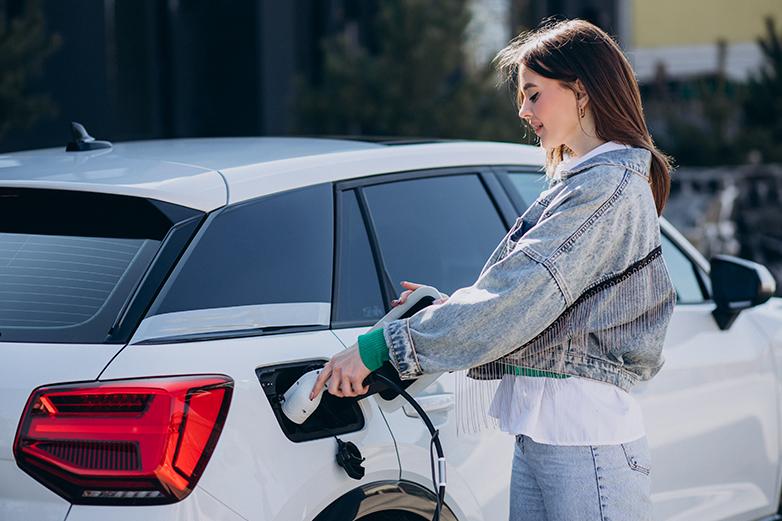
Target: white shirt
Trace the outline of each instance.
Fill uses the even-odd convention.
[[[614,141],[608,141],[592,149],[580,157],[572,157],[568,155],[558,164],[555,171],[557,176],[559,175],[562,170],[573,168],[587,159],[599,154],[610,151],[631,148],[630,146],[618,143]]]
[[[562,379],[558,378],[522,376],[508,374],[503,376],[490,407],[489,414],[498,419],[501,430],[512,434],[525,434],[539,443],[558,445],[614,445],[632,441],[646,435],[640,406],[631,394],[612,384],[574,376]],[[612,141],[602,144],[580,157],[566,159],[558,165],[556,172],[573,167],[592,156],[605,152],[629,147]]]

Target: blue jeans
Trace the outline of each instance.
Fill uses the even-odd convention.
[[[517,435],[513,461],[510,494],[510,521],[650,521],[652,513],[650,494],[650,457],[646,437],[627,443],[616,445],[584,446],[560,446],[541,444],[524,435]]]

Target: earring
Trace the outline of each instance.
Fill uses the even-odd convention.
[[[584,118],[585,116],[585,108],[583,105],[580,109],[580,118]]]

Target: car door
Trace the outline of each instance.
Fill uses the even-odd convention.
[[[755,519],[760,515],[775,512],[778,504],[777,477],[779,454],[777,383],[771,346],[750,318],[751,309],[741,314],[728,330],[720,330],[712,315],[715,305],[710,299],[707,285],[696,279],[706,279],[705,273],[683,247],[683,238],[664,222],[663,253],[677,293],[677,303],[667,332],[664,351],[665,365],[655,378],[641,385],[634,391],[644,411],[656,475],[653,481],[653,494],[657,519],[667,519],[674,515],[679,519]]]
[[[492,173],[473,168],[440,170],[389,175],[341,183],[337,187],[338,242],[333,329],[347,347],[390,309],[390,301],[404,291],[400,284],[404,280],[431,285],[448,294],[475,281],[487,258],[508,230],[515,217],[510,202],[500,189]],[[457,436],[454,406],[455,380],[460,373],[444,373],[437,381],[415,396],[438,430],[448,463],[447,503],[464,519],[507,519],[508,490],[514,437],[496,431]],[[385,414],[396,441],[401,465],[401,478],[431,487],[429,436],[423,423],[408,406]]]
[[[642,406],[653,462],[652,495],[655,519],[699,520],[754,519],[761,514],[775,512],[777,503],[778,427],[776,378],[770,345],[748,316],[752,311],[742,313],[728,330],[720,330],[711,314],[715,307],[709,296],[708,263],[665,219],[661,219],[663,255],[677,293],[677,301],[666,336],[663,353],[666,363],[654,378],[639,385],[632,391]],[[521,212],[546,185],[544,176],[531,170],[511,168],[502,170],[498,177]]]
[[[329,329],[333,254],[333,185],[326,183],[274,194],[233,205],[210,215],[163,288],[129,344],[110,364],[101,376],[105,380],[183,374],[222,374],[233,379],[233,396],[220,438],[196,488],[217,499],[247,520],[311,520],[335,499],[365,483],[398,479],[399,467],[393,437],[374,401],[341,400],[328,394],[308,420],[299,426],[281,416],[280,397],[298,377],[345,348]],[[335,463],[336,436],[361,448],[366,472],[361,481],[352,479]]]

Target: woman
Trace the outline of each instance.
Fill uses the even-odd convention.
[[[332,377],[328,391],[337,396],[355,396],[367,392],[362,380],[388,359],[406,380],[423,374],[469,368],[467,376],[475,380],[501,380],[488,412],[504,431],[516,435],[510,494],[510,520],[651,520],[649,453],[640,408],[628,390],[655,375],[662,365],[662,344],[675,300],[675,292],[661,254],[658,218],[667,200],[670,183],[668,158],[656,149],[645,124],[639,91],[631,66],[614,40],[597,27],[580,19],[548,23],[513,40],[497,57],[501,70],[518,83],[519,117],[533,128],[547,154],[546,172],[550,185],[524,213],[490,256],[475,283],[409,317],[359,337],[358,345],[335,356],[328,362],[313,390],[317,392],[327,378]],[[403,302],[417,285],[405,282],[405,290],[393,305]]]

